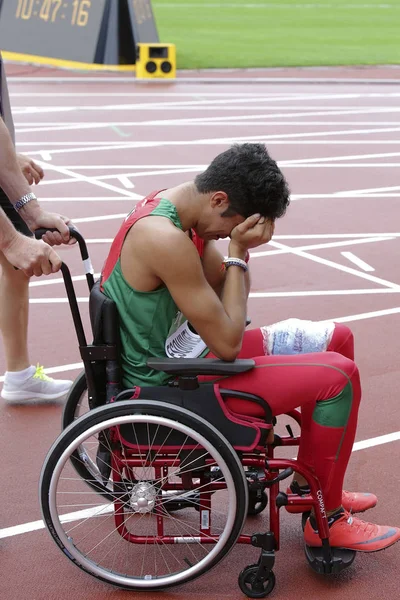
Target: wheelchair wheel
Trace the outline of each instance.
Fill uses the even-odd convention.
[[[96,451],[93,446],[89,447],[82,442],[71,456],[71,461],[76,471],[82,479],[86,481],[88,485],[103,495],[107,499],[112,501],[112,482],[108,481],[108,477],[104,477],[100,472],[96,462]],[[62,416],[62,428],[65,429],[83,415],[89,412],[89,406],[85,373],[83,370],[78,376],[69,392]]]
[[[56,440],[45,459],[40,480],[40,494],[43,519],[51,535],[66,556],[79,567],[97,578],[123,588],[134,590],[154,590],[184,583],[201,575],[222,560],[236,542],[246,518],[248,503],[248,486],[241,463],[232,447],[210,423],[185,409],[156,401],[138,400],[134,403],[127,401],[94,409],[71,424]],[[111,457],[112,500],[106,502],[102,493],[86,485],[85,480],[76,477],[70,459],[79,447],[92,448],[98,445],[99,436],[108,447]],[[167,510],[165,497],[172,489],[175,502],[180,489],[183,500],[189,492],[198,495],[198,511],[190,507],[184,508],[176,514]],[[214,477],[217,468],[221,476]]]

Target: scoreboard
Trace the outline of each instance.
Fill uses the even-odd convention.
[[[159,40],[150,0],[0,0],[0,50],[11,53],[85,63],[112,64],[119,64],[119,36],[130,39],[133,49],[139,42],[158,42]]]

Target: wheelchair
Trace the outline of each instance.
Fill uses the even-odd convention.
[[[78,231],[71,229],[71,233],[78,241],[89,289],[89,309],[93,343],[88,345],[69,268],[63,263],[62,272],[84,367],[70,391],[63,415],[63,429],[46,456],[40,478],[40,502],[44,522],[51,536],[65,555],[82,570],[103,581],[127,590],[146,591],[160,590],[192,581],[218,564],[236,544],[249,544],[259,551],[258,561],[244,567],[238,578],[239,588],[250,598],[262,598],[271,593],[275,585],[274,566],[276,553],[280,546],[280,508],[287,506],[313,506],[321,542],[320,548],[305,547],[305,556],[313,570],[322,574],[335,574],[352,565],[356,552],[331,547],[323,497],[318,479],[296,461],[273,456],[277,448],[299,445],[299,437],[287,426],[288,435],[270,434],[276,422],[267,403],[256,395],[229,390],[209,382],[199,384],[199,375],[210,375],[223,381],[224,376],[252,370],[254,360],[237,360],[231,363],[212,359],[183,359],[153,358],[148,361],[149,368],[171,374],[171,383],[165,386],[123,389],[120,362],[119,318],[115,303],[101,292],[99,282],[95,282],[85,241]],[[303,496],[280,491],[280,483],[297,471],[308,481],[311,493]],[[269,530],[247,535],[242,533],[247,517],[260,513],[269,506]],[[233,412],[225,405],[228,398],[240,399],[243,411]],[[259,417],[250,417],[245,413],[249,403],[257,405]],[[297,410],[287,414],[301,426],[301,413]],[[309,513],[303,514],[303,525]]]

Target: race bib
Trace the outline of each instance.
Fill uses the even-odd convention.
[[[178,314],[169,332],[165,345],[165,351],[168,358],[198,358],[204,353],[208,351],[206,344],[185,319],[181,313]]]

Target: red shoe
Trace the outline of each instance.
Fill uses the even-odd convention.
[[[344,490],[342,492],[342,506],[346,511],[354,513],[361,513],[376,506],[378,497],[370,493],[349,492]],[[305,505],[301,506],[286,506],[287,513],[296,514],[311,511],[312,507],[310,506]],[[287,490],[288,495],[293,493],[290,487]]]
[[[334,521],[330,528],[330,536],[329,540],[332,547],[338,547],[363,552],[373,552],[382,550],[392,545],[400,539],[400,529],[395,527],[381,526],[366,522],[352,516],[349,512],[345,511],[341,517]],[[304,531],[304,538],[306,545],[313,547],[321,547],[321,542],[318,533],[314,530],[309,518],[306,523]]]

